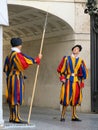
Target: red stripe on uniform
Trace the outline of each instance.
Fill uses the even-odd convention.
[[[74,103],[76,104],[79,98],[80,90],[80,88],[78,82],[76,84],[76,89],[75,98],[75,102]]]
[[[30,65],[26,62],[26,61],[24,57],[21,53],[17,53],[17,56],[19,59],[24,70],[25,69]]]
[[[57,69],[57,72],[60,73],[64,63],[64,58],[63,58],[59,65]]]

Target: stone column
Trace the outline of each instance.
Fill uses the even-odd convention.
[[[3,63],[2,61],[3,59],[3,35],[2,37],[3,32],[3,28],[4,27],[0,26],[0,127],[2,127],[4,123],[3,116],[3,111],[2,98],[2,93],[3,87],[2,89],[3,86],[2,81],[3,77],[2,79],[3,73],[2,75],[3,65],[2,67]]]

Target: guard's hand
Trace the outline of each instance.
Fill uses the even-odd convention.
[[[59,77],[61,82],[65,83],[66,81],[65,76],[61,76]]]
[[[39,54],[38,56],[41,60],[42,58],[42,54]]]
[[[80,88],[84,88],[84,82],[80,82]]]
[[[61,82],[65,83],[67,81],[64,79],[62,79]]]
[[[39,54],[38,57],[35,58],[35,62],[38,64],[40,64],[41,58],[42,58],[42,54]]]

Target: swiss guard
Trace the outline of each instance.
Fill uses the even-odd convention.
[[[22,40],[19,38],[12,38],[10,42],[11,42],[11,46],[12,46],[10,54],[6,57],[4,67],[4,71],[6,74],[6,84],[7,82],[6,94],[7,102],[9,106],[10,112],[9,122],[16,123],[27,123],[26,121],[22,120],[20,116],[19,109],[20,105],[22,105],[24,101],[23,96],[24,98],[24,79],[25,77],[23,73],[25,69],[26,69],[30,66],[28,65],[36,64],[40,64],[40,61],[42,57],[42,56],[40,53],[35,59],[22,53],[21,51],[22,45]]]
[[[72,55],[70,56],[64,56],[57,69],[57,70],[59,74],[60,81],[62,82],[60,97],[60,103],[62,106],[62,110],[61,117],[60,121],[65,121],[65,115],[67,106],[72,106],[72,116],[71,120],[74,121],[81,121],[78,117],[76,113],[76,107],[80,105],[81,105],[82,99],[82,90],[84,86],[84,81],[88,76],[88,71],[85,64],[84,60],[78,57],[79,54],[82,49],[82,46],[80,45],[75,45],[72,49]]]

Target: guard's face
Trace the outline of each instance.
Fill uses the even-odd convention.
[[[79,54],[80,50],[79,47],[75,47],[72,52],[74,53],[72,54]]]
[[[18,48],[21,52],[22,46],[23,45],[20,45],[19,44]]]

